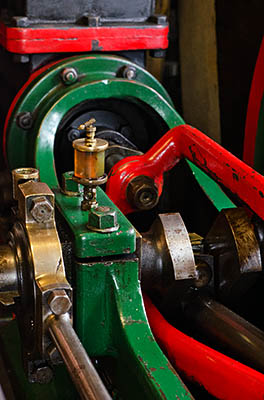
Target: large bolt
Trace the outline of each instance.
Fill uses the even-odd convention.
[[[31,215],[32,215],[36,222],[41,223],[45,223],[51,220],[51,219],[53,215],[53,207],[47,199],[43,196],[41,196],[33,198],[32,203]]]
[[[99,206],[91,209],[89,215],[87,228],[91,230],[104,233],[109,232],[113,232],[119,229],[119,226],[117,222],[117,215],[116,211],[112,208],[105,206]]]
[[[136,68],[132,66],[126,66],[124,69],[122,74],[124,78],[129,79],[127,80],[131,80],[136,78]]]
[[[50,382],[51,381],[53,377],[53,373],[52,369],[48,366],[40,366],[32,373],[33,382],[42,384],[46,384]]]
[[[53,314],[57,315],[61,315],[67,313],[70,309],[72,305],[71,301],[67,294],[65,290],[55,289],[57,290],[52,291],[50,295],[49,294],[48,303],[50,308]]]
[[[19,127],[25,130],[29,130],[32,126],[33,125],[33,121],[32,114],[29,112],[22,112],[18,114],[16,118],[16,122]]]
[[[76,82],[78,78],[78,74],[75,68],[71,67],[66,67],[68,68],[63,69],[61,73],[61,77],[63,81],[66,85],[68,85],[72,84]]]
[[[127,198],[130,204],[134,207],[141,210],[145,210],[152,209],[158,202],[159,198],[158,194],[158,190],[153,179],[147,176],[141,175],[131,180],[128,185],[127,190]]]

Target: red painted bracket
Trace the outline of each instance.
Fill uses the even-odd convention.
[[[228,400],[263,400],[264,396],[264,375],[200,343],[184,334],[168,323],[162,316],[147,296],[143,296],[148,319],[155,338],[174,366],[191,380],[195,381],[202,385],[207,391],[217,398]]]
[[[188,125],[181,125],[172,129],[163,136],[148,152],[141,156],[135,156],[129,157],[117,163],[110,172],[106,191],[108,195],[112,200],[121,210],[125,214],[135,211],[127,200],[126,194],[128,183],[134,178],[141,175],[146,175],[154,180],[160,196],[162,191],[163,181],[163,173],[171,169],[182,158],[187,158],[204,171],[217,182],[226,187],[246,204],[253,211],[264,220],[264,177],[233,155],[200,131]]]
[[[142,25],[108,27],[103,26],[97,27],[46,27],[38,27],[34,26],[26,28],[8,27],[0,21],[0,44],[10,52],[22,54],[70,52],[105,51],[139,50],[156,49],[166,49],[168,46],[168,25],[162,25],[146,24]]]

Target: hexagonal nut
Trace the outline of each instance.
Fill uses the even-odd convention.
[[[49,306],[53,314],[57,315],[61,315],[67,313],[70,309],[72,305],[71,301],[67,294],[65,290],[55,289],[57,290],[53,290],[49,296],[48,301]]]
[[[89,214],[88,225],[97,229],[102,230],[116,227],[117,225],[117,218],[116,211],[112,208],[104,206],[99,206],[96,208],[91,209],[90,213]]]
[[[73,178],[73,176],[74,172],[64,172],[62,178],[62,192],[65,194],[69,196],[79,196],[81,192],[81,188],[79,184],[71,178]]]
[[[36,222],[41,223],[47,222],[51,220],[53,216],[53,207],[50,203],[47,198],[43,196],[41,196],[33,198],[32,202],[31,215],[32,215]]]
[[[48,366],[40,366],[32,373],[33,382],[42,384],[46,384],[50,382],[53,378],[53,373],[52,369]]]

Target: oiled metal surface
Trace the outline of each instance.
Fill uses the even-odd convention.
[[[66,314],[59,317],[52,316],[48,318],[48,328],[52,338],[61,356],[82,399],[87,400],[110,400],[111,398],[108,393],[87,354],[73,328],[70,321],[69,316]]]
[[[175,279],[176,280],[195,278],[195,266],[194,257],[190,240],[188,232],[181,217],[179,213],[175,213],[173,214],[160,214],[159,217],[163,226],[166,241],[173,266]]]
[[[184,306],[184,312],[194,325],[208,337],[212,338],[216,342],[226,349],[230,350],[232,355],[236,355],[240,361],[264,373],[264,333],[260,330],[224,306],[210,298],[205,296],[199,296]]]

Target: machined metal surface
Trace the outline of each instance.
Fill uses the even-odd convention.
[[[44,322],[47,316],[52,312],[47,301],[52,292],[57,289],[66,291],[68,296],[71,296],[71,288],[66,278],[65,273],[60,242],[56,228],[54,216],[54,194],[45,183],[39,182],[29,181],[18,185],[18,192],[17,196],[18,202],[19,217],[24,227],[24,243],[27,248],[24,252],[30,254],[30,260],[21,260],[22,265],[28,262],[32,270],[27,273],[22,272],[19,283],[21,296],[26,295],[34,305],[34,309],[33,322],[36,335],[34,339],[36,340],[39,353],[43,356],[49,343],[45,334],[45,329]],[[13,236],[17,236],[14,230]]]
[[[89,400],[110,400],[111,398],[101,380],[86,352],[82,345],[71,324],[70,317],[66,314],[57,318],[54,316],[50,316],[47,321],[48,330],[61,356],[82,399]]]
[[[224,349],[228,351],[231,356],[236,356],[239,360],[263,373],[264,371],[264,332],[263,332],[221,304],[211,298],[201,295],[199,296],[194,296],[192,300],[184,304],[184,313],[193,325],[207,337],[211,338]]]
[[[254,226],[249,215],[244,208],[230,209],[222,210],[218,216],[209,232],[206,236],[204,243],[206,252],[213,255],[215,259],[215,265],[214,270],[216,289],[219,298],[226,301],[231,301],[245,293],[258,279],[258,275],[262,270],[262,264],[260,246],[256,238]]]
[[[12,175],[13,193],[13,198],[18,201],[18,184],[23,183],[24,183],[29,180],[38,181],[39,181],[39,172],[37,169],[33,168],[17,168],[12,171]]]
[[[150,231],[143,235],[141,271],[142,281],[144,287],[159,286],[170,286],[174,281],[189,280],[191,285],[196,276],[196,272],[194,256],[188,232],[179,213],[172,213],[170,214],[160,214],[158,218],[151,227]]]
[[[195,278],[195,264],[194,257],[190,240],[188,232],[181,217],[179,213],[173,214],[160,214],[159,217],[162,224],[165,236],[166,241],[173,267],[175,280],[187,279],[191,279]]]
[[[18,279],[16,265],[15,255],[9,245],[0,245],[0,302],[4,305],[9,305],[14,304],[14,298],[18,296]]]

